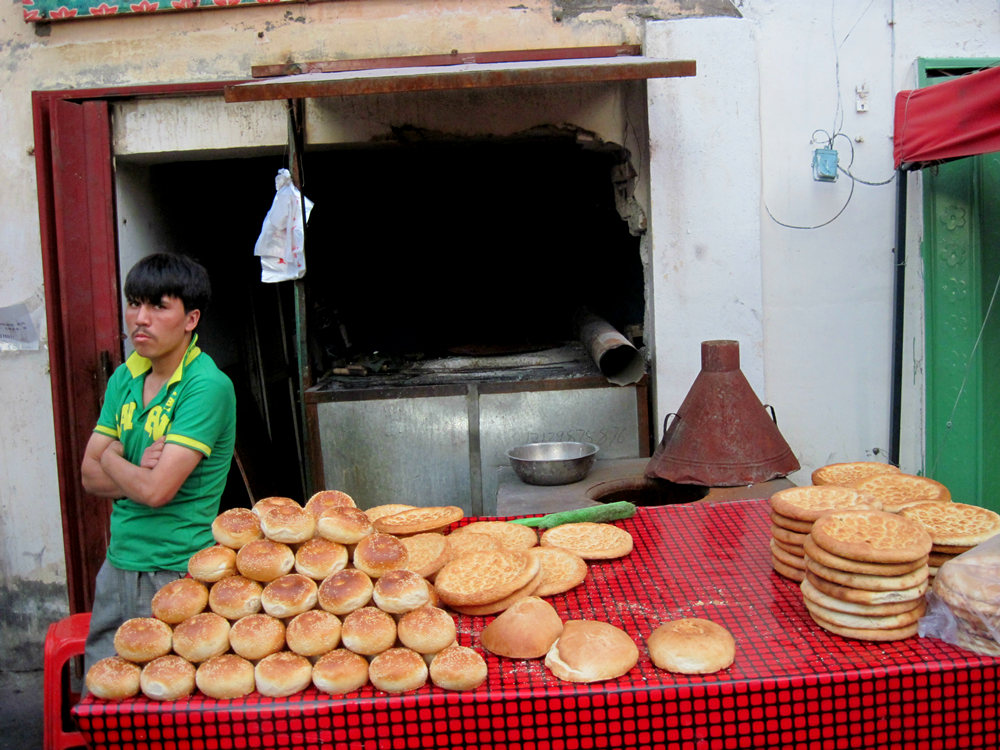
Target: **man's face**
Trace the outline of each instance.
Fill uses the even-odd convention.
[[[164,295],[159,301],[128,300],[125,314],[126,326],[135,350],[141,355],[151,360],[170,356],[180,348],[186,348],[187,342],[186,337],[196,326],[201,312],[197,310],[185,311],[183,303],[178,297]]]

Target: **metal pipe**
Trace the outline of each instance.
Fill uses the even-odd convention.
[[[312,385],[308,354],[308,338],[306,294],[304,280],[300,278],[293,281],[295,316],[295,345],[297,376],[295,384],[297,407],[295,414],[296,440],[300,465],[300,478],[305,496],[309,496],[318,490],[313,480],[313,467],[309,458],[313,453],[310,443],[312,433],[308,426],[308,416],[305,400],[305,392]],[[288,100],[288,113],[289,159],[293,182],[300,192],[300,204],[304,233],[306,218],[304,184],[303,156],[305,141],[305,100]]]
[[[575,322],[580,340],[587,348],[601,372],[606,376],[611,383],[618,385],[630,385],[638,382],[645,373],[645,363],[641,353],[619,332],[605,320],[585,309],[580,309],[575,316]]]
[[[904,296],[905,292],[907,180],[906,172],[901,167],[896,174],[896,210],[893,321],[893,347],[891,376],[890,427],[888,458],[889,463],[898,466],[900,454],[902,370],[904,331]]]

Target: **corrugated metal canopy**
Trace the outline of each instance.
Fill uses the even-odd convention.
[[[695,60],[669,60],[635,56],[600,58],[464,64],[443,66],[398,67],[283,76],[230,85],[225,88],[225,101],[230,102],[244,102],[426,91],[589,83],[694,76],[696,72]]]

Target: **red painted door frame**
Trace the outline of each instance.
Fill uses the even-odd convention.
[[[80,466],[83,452],[97,418],[107,376],[123,359],[116,235],[110,104],[113,99],[169,95],[220,94],[227,83],[219,83],[74,91],[36,92],[32,94],[37,186],[55,441],[70,611],[89,611],[93,598],[94,579],[106,553],[110,503],[85,494],[81,485]]]

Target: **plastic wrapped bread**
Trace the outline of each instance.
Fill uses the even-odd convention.
[[[1000,656],[1000,535],[996,535],[944,563],[940,568],[928,593],[928,608],[919,625],[919,634],[924,637],[934,637],[977,653]]]

